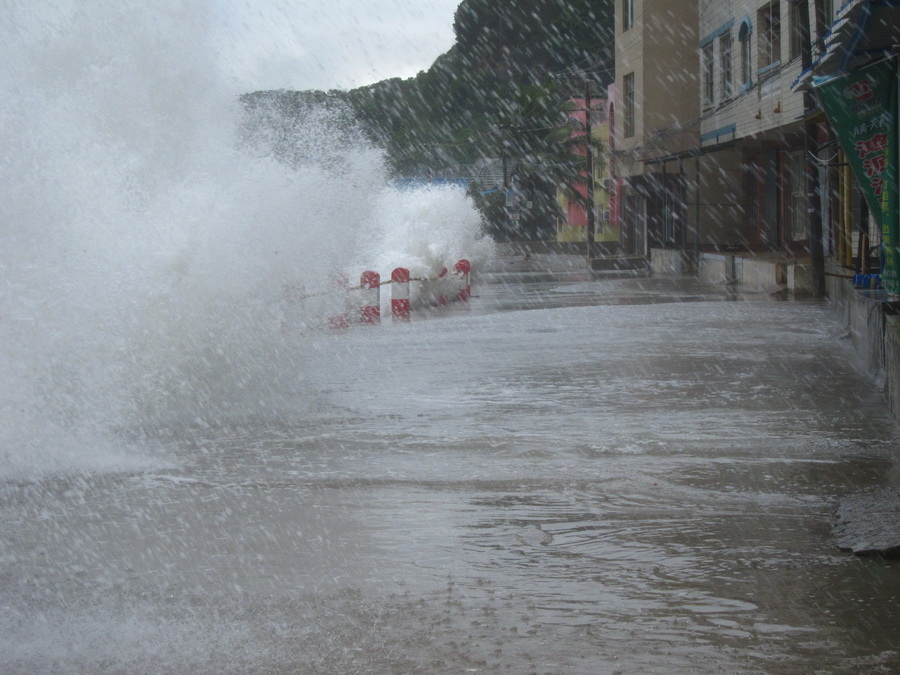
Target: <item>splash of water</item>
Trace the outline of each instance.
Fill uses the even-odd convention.
[[[242,114],[235,94],[216,62],[212,6],[174,2],[59,2],[16,3],[0,17],[0,38],[7,52],[0,78],[0,136],[5,150],[0,169],[4,198],[0,204],[0,344],[0,476],[24,477],[71,471],[131,470],[162,461],[146,442],[124,441],[123,430],[157,428],[166,424],[274,414],[284,372],[302,372],[306,361],[302,340],[288,339],[277,330],[284,288],[292,283],[312,287],[334,270],[355,266],[434,265],[441,256],[485,255],[472,205],[457,191],[398,192],[388,188],[382,153],[362,143],[352,129],[336,132],[323,113],[296,142],[328,149],[329,161],[310,161],[291,167],[263,152],[249,152],[236,141]]]

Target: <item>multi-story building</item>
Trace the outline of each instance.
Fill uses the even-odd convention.
[[[647,161],[696,147],[697,141],[696,53],[697,3],[672,2],[667,0],[615,0],[615,85],[619,99],[613,113],[616,152],[612,155],[613,173],[624,181],[618,199],[622,244],[627,253],[645,255],[656,242],[648,241],[648,230],[653,231],[656,223],[663,221],[666,239],[678,244],[684,229],[679,220],[683,218],[682,191],[675,178],[663,175],[660,165]]]
[[[700,3],[659,0],[617,0],[615,4],[616,61],[615,84],[620,98],[615,113],[614,138],[614,174],[624,180],[619,209],[623,242],[627,251],[634,254],[647,254],[655,248],[695,248],[716,246],[724,241],[728,218],[720,211],[731,204],[731,174],[718,165],[720,160],[699,162],[702,113],[700,101],[699,56],[698,48]]]
[[[613,172],[624,181],[620,213],[623,238],[631,251],[682,265],[687,260],[702,274],[712,258],[720,258],[719,276],[735,279],[750,268],[760,286],[824,289],[824,254],[835,264],[858,271],[877,267],[885,257],[882,235],[887,235],[880,212],[883,202],[869,189],[882,178],[866,175],[879,157],[852,171],[855,149],[834,125],[834,113],[825,114],[820,106],[823,79],[852,77],[863,68],[887,59],[896,65],[900,37],[900,5],[884,0],[703,0],[675,3],[662,0],[616,0],[616,85],[620,94],[612,140],[618,147]],[[886,100],[882,105],[893,121],[881,116],[874,121],[896,129],[897,109]],[[851,88],[837,109],[855,110]],[[884,159],[889,169],[896,172],[896,160]]]
[[[808,256],[810,249],[810,226],[807,200],[808,176],[808,123],[815,112],[806,94],[793,86],[810,63],[812,52],[803,53],[811,34],[824,34],[831,22],[833,7],[823,0],[714,0],[702,3],[699,39],[702,118],[700,144],[704,153],[719,147],[731,147],[737,152],[729,171],[740,178],[733,191],[736,199],[728,220],[738,225],[742,248],[752,251],[770,251],[789,256]]]
[[[558,190],[557,197],[562,213],[557,222],[557,242],[586,242],[590,240],[601,245],[597,249],[607,253],[616,251],[619,240],[618,223],[611,218],[611,184],[608,157],[610,134],[609,113],[611,104],[610,100],[593,98],[590,103],[591,113],[590,122],[593,181],[589,196],[587,179],[587,144],[576,146],[573,150],[575,154],[584,158],[585,167],[581,181],[570,187],[570,191]],[[585,99],[572,99],[569,116],[575,123],[572,139],[582,139],[587,132],[586,115],[588,105]],[[589,197],[593,200],[592,218],[588,213],[586,203]],[[593,236],[589,238],[588,233],[589,220],[593,220]],[[574,198],[569,192],[577,193],[580,198]]]
[[[739,155],[727,171],[740,179],[734,187],[735,207],[729,218],[740,237],[743,249],[784,261],[780,270],[812,262],[810,285],[824,291],[824,265],[816,269],[816,256],[829,255],[836,264],[859,271],[878,266],[882,231],[861,187],[860,176],[854,174],[835,133],[810,86],[797,86],[811,74],[836,67],[845,74],[862,64],[887,57],[898,36],[900,12],[895,3],[850,0],[840,3],[830,0],[713,0],[700,3],[701,154],[732,147]],[[777,271],[771,282],[792,284]]]

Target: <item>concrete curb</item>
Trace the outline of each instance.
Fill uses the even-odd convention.
[[[860,364],[873,377],[874,385],[882,390],[891,414],[900,424],[900,316],[892,314],[897,309],[883,291],[856,290],[849,281],[838,276],[832,276],[827,279],[828,298],[837,319],[846,329]],[[866,493],[848,495],[840,500],[833,535],[839,549],[861,556],[879,556],[887,558],[900,558],[900,486]]]

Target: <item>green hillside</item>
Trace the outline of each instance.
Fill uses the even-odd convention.
[[[262,123],[276,155],[287,161],[298,161],[297,152],[303,152],[291,141],[291,131],[304,116],[329,111],[337,124],[360,124],[370,141],[386,149],[391,169],[400,177],[426,176],[485,158],[507,157],[516,162],[563,151],[548,140],[549,131],[562,125],[564,108],[569,98],[583,96],[586,78],[591,80],[594,92],[603,92],[613,74],[613,0],[530,0],[525,2],[462,0],[454,19],[455,45],[429,68],[410,79],[394,78],[349,91],[273,91],[249,93],[242,98],[248,109],[257,113],[256,124]],[[551,171],[537,171],[535,179],[553,193]]]

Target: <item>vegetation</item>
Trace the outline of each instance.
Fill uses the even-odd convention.
[[[349,110],[371,141],[385,148],[393,172],[404,177],[430,176],[438,172],[452,173],[455,167],[471,166],[477,159],[506,157],[533,198],[532,221],[520,225],[536,235],[553,220],[556,186],[565,181],[565,173],[578,175],[565,143],[549,141],[547,137],[565,123],[564,111],[567,100],[582,95],[587,77],[593,81],[595,91],[603,91],[613,76],[613,0],[528,0],[524,1],[464,0],[456,10],[454,25],[457,42],[428,69],[409,79],[394,78],[347,92],[258,92],[244,96],[245,106],[266,113],[266,133],[278,147],[277,154],[287,161],[297,160],[298,147],[292,147],[291,130],[314,109]],[[478,199],[487,218],[496,220],[498,196]],[[347,121],[336,112],[340,125]]]

